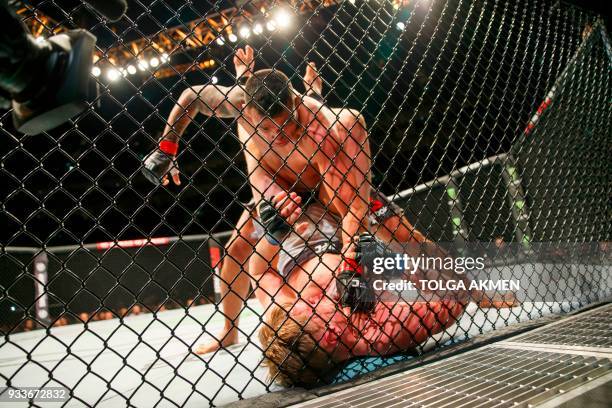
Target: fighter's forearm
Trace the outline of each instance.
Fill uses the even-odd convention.
[[[254,170],[250,171],[249,178],[253,197],[255,202],[258,203],[263,199],[270,200],[279,193],[288,191],[283,181],[271,174],[260,165],[256,165]],[[249,167],[249,161],[247,156],[247,167]]]
[[[260,239],[255,248],[254,254],[251,259],[251,265],[255,266],[251,276],[256,277],[261,274],[267,269],[273,267],[273,261],[280,251],[280,247],[269,242],[265,239]]]
[[[184,90],[172,110],[170,114],[163,134],[163,138],[174,142],[178,141],[186,129],[198,113],[209,116],[215,116],[221,118],[232,118],[236,117],[240,114],[239,110],[242,100],[242,90],[239,86],[229,87],[211,85],[190,87]]]
[[[361,205],[357,206],[349,206],[347,213],[342,220],[342,242],[344,247],[347,247],[351,242],[353,237],[357,235],[362,231],[367,230],[367,214],[368,208]],[[361,197],[356,197],[355,200],[361,200]]]
[[[162,139],[169,140],[178,143],[185,130],[189,125],[197,114],[198,111],[193,104],[189,104],[184,99],[180,98],[178,103],[172,108],[162,135]]]
[[[347,206],[347,211],[342,221],[343,233],[343,244],[345,247],[350,244],[353,237],[363,231],[369,229],[369,222],[368,217],[371,188],[369,177],[369,171],[370,163],[368,154],[361,152],[357,156],[349,170],[349,174],[346,181],[340,190],[341,199]]]

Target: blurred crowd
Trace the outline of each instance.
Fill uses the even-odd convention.
[[[85,311],[81,312],[66,311],[62,315],[51,318],[49,326],[54,327],[59,327],[74,324],[82,324],[91,322],[115,319],[121,319],[125,317],[150,313],[156,313],[179,308],[185,309],[196,306],[212,303],[212,300],[205,297],[200,297],[197,299],[186,299],[183,304],[173,300],[169,300],[161,304],[141,303],[137,303],[130,307],[121,307],[117,309],[111,309],[104,307],[98,309],[90,312]],[[34,319],[29,317],[24,319],[19,324],[11,324],[3,321],[0,325],[0,331],[3,335],[40,329],[47,327]]]

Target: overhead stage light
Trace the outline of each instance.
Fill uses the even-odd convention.
[[[289,26],[291,21],[291,17],[290,13],[286,10],[281,8],[281,9],[276,10],[274,14],[274,19],[277,26],[281,28],[285,28]]]
[[[116,81],[121,76],[120,72],[116,69],[114,68],[112,68],[108,70],[106,76],[109,81]]]
[[[239,33],[240,37],[244,38],[248,38],[249,37],[251,33],[249,28],[245,26],[244,26],[239,29]]]

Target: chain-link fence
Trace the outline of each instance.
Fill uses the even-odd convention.
[[[220,405],[292,385],[313,386],[337,382],[521,321],[573,310],[610,297],[610,203],[611,53],[605,22],[596,14],[560,2],[479,0],[341,1],[129,1],[127,14],[111,24],[82,2],[50,0],[7,3],[36,37],[42,38],[79,27],[97,36],[88,109],[52,131],[33,136],[20,135],[13,127],[9,111],[0,111],[2,188],[0,373],[5,383],[4,398],[11,389],[65,387],[64,405],[128,405],[145,406]],[[451,264],[420,264],[431,257]]]

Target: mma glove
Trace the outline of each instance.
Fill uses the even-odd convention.
[[[178,172],[178,166],[174,160],[178,150],[178,143],[173,142],[166,140],[162,140],[159,145],[159,147],[150,154],[144,161],[144,165],[142,171],[147,180],[148,180],[154,184],[160,184],[163,177],[168,173],[172,176]]]
[[[258,209],[261,223],[264,227],[266,231],[265,237],[272,245],[279,245],[291,229],[291,226],[287,223],[285,219],[271,201],[264,199],[260,203]]]
[[[364,232],[359,238],[357,245],[355,259],[345,259],[341,267],[340,272],[336,278],[337,282],[337,288],[339,295],[339,302],[342,307],[349,307],[352,312],[363,312],[368,313],[374,310],[376,302],[376,293],[364,275],[363,269],[361,263],[362,248],[366,245],[374,241],[374,237]]]

